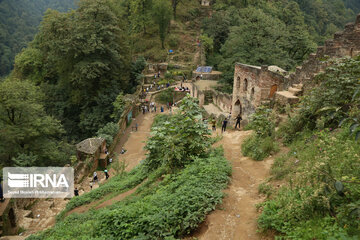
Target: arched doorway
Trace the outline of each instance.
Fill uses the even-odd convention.
[[[277,85],[273,85],[270,90],[269,98],[272,98],[277,90]]]
[[[233,116],[237,116],[239,113],[241,116],[242,112],[242,109],[240,100],[239,99],[235,102],[234,107],[232,110],[232,114]]]

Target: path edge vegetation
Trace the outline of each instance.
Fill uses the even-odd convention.
[[[359,125],[360,113],[360,85],[359,81],[360,71],[360,57],[329,60],[329,67],[322,73],[317,76],[312,84],[316,86],[304,96],[299,104],[292,109],[286,106],[287,109],[262,107],[253,116],[248,128],[254,130],[254,134],[242,145],[242,150],[255,160],[259,160],[269,156],[270,151],[266,154],[262,150],[262,142],[255,144],[254,138],[259,137],[265,139],[271,136],[273,140],[286,146],[289,151],[276,157],[271,168],[271,177],[259,186],[259,193],[266,195],[266,201],[257,205],[260,215],[258,219],[258,225],[261,231],[275,230],[277,234],[276,239],[343,239],[348,240],[359,239],[360,235],[360,129]],[[281,123],[275,133],[275,116],[281,113],[287,115],[287,120]]]

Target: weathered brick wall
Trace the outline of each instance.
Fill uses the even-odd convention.
[[[237,116],[240,112],[244,120],[248,118],[263,101],[269,99],[270,92],[271,86],[277,85],[277,90],[283,90],[284,81],[286,81],[285,77],[278,73],[271,72],[266,66],[260,67],[247,65],[239,63],[235,65],[234,81],[233,90],[232,110],[233,116]],[[246,81],[247,79],[247,86],[245,90]],[[240,100],[240,106],[238,103]]]
[[[213,103],[219,107],[223,112],[231,112],[232,106],[232,96],[228,94],[219,92],[214,90],[212,90]]]
[[[323,61],[332,58],[339,58],[348,56],[352,57],[360,55],[360,13],[357,17],[356,22],[347,24],[342,32],[338,32],[334,34],[334,38],[326,41],[324,46],[318,47],[317,52],[310,55],[307,61],[304,62],[302,66],[297,67],[295,72],[288,76],[285,87],[287,88],[296,83],[303,83],[305,87],[305,91],[312,87],[311,83],[314,76],[318,73],[325,70],[328,65],[329,64]]]

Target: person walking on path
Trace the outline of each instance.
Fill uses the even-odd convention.
[[[93,182],[91,181],[90,180],[89,187],[90,185],[90,190],[92,190],[93,186]]]
[[[74,196],[79,196],[79,192],[77,188],[75,188],[74,191]]]
[[[236,123],[235,128],[236,130],[238,125],[240,130],[240,122],[242,119],[242,118],[239,113],[238,116],[236,118]]]
[[[222,127],[222,133],[226,131],[226,127],[227,127],[228,120],[226,118],[223,120]]]
[[[162,111],[160,112],[164,112],[164,107],[162,105],[160,110]]]
[[[106,168],[104,171],[106,177],[106,181],[109,177],[108,170]]]
[[[0,202],[4,202],[5,200],[4,196],[3,195],[2,185],[1,182],[1,177],[0,180]]]
[[[216,121],[214,117],[211,122],[212,124],[212,131],[216,131]]]
[[[95,182],[93,183],[98,182],[98,177],[96,171],[93,173],[93,182]]]

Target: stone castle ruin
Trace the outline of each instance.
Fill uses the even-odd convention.
[[[322,72],[330,65],[326,60],[333,58],[352,57],[360,55],[360,13],[354,23],[350,23],[346,25],[344,31],[340,32],[334,34],[334,39],[326,41],[324,46],[318,47],[317,53],[310,54],[309,58],[304,62],[302,66],[297,67],[294,73],[289,74],[285,71],[275,66],[264,66],[260,67],[237,63],[235,67],[233,90],[232,109],[233,117],[240,113],[244,120],[248,120],[249,116],[254,113],[256,108],[266,101],[274,100],[282,105],[297,103],[302,92],[308,90],[311,86],[311,82],[316,75]]]

